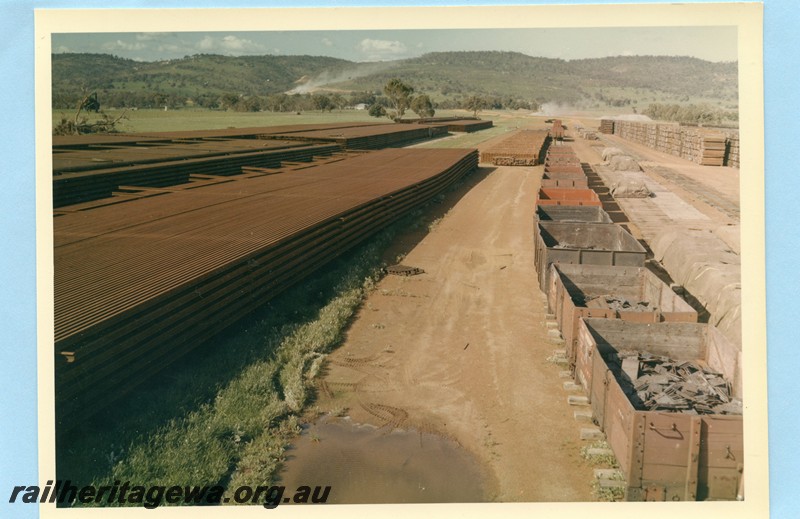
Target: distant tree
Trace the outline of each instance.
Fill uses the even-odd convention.
[[[394,110],[393,119],[401,119],[406,110],[410,107],[411,99],[414,89],[397,78],[393,78],[384,86],[383,91],[388,98]]]
[[[386,109],[381,105],[377,103],[371,105],[368,111],[369,115],[373,117],[379,118],[384,117],[388,115]]]
[[[435,113],[435,110],[429,96],[423,94],[414,98],[411,103],[410,107],[419,117],[424,118],[429,117],[433,117]]]
[[[313,104],[315,108],[321,111],[331,111],[334,105],[331,100],[327,95],[323,94],[314,94],[312,97]]]
[[[237,111],[256,112],[261,111],[263,107],[263,101],[260,97],[256,96],[252,96],[241,100],[237,105]]]
[[[354,106],[359,104],[363,104],[369,106],[373,105],[377,101],[376,95],[371,92],[356,92],[350,94],[350,104]]]
[[[738,111],[729,111],[706,104],[691,104],[685,105],[652,103],[641,112],[655,120],[675,121],[684,124],[701,124],[706,125],[717,124],[721,124],[725,122],[734,123],[738,122]]]
[[[274,94],[267,96],[265,103],[267,109],[273,112],[279,112],[288,111],[291,105],[290,98],[284,92],[279,94]]]
[[[330,101],[334,108],[341,110],[347,105],[347,101],[342,95],[338,93],[333,93],[335,94],[330,95]]]
[[[224,93],[220,99],[220,107],[226,110],[230,109],[234,109],[239,102],[240,98],[237,94],[231,93]]]
[[[312,110],[316,108],[316,106],[314,102],[313,95],[309,93],[310,94],[302,95],[297,94],[293,96],[294,105],[293,106],[293,110],[298,111]]]
[[[487,102],[483,97],[479,96],[471,96],[465,100],[463,107],[468,110],[473,111],[473,116],[477,116],[477,113],[483,110],[487,106]]]

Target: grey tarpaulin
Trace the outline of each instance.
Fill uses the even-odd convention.
[[[718,236],[709,230],[675,229],[668,229],[658,235],[651,244],[655,259],[661,262],[674,280],[700,301],[710,313],[710,324],[717,326],[724,335],[735,344],[741,346],[741,268],[739,256]]]

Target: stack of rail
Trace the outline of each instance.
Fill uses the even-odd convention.
[[[358,127],[370,127],[386,126],[386,123],[374,122],[350,122],[345,121],[336,123],[326,123],[304,124],[284,125],[261,127],[235,128],[154,132],[142,132],[134,135],[151,138],[172,140],[177,139],[227,139],[234,138],[253,139],[264,138],[265,136],[298,133],[313,130],[328,130]]]
[[[490,120],[477,120],[473,121],[469,120],[456,120],[448,123],[447,126],[448,131],[453,132],[468,132],[466,133],[492,128],[494,123]]]
[[[510,135],[481,153],[480,162],[504,166],[533,166],[540,163],[543,151],[549,141],[549,130],[520,130]]]
[[[414,207],[428,201],[478,165],[477,150],[450,149],[390,149],[284,173],[254,171],[221,183],[178,191],[62,215],[54,219],[56,398],[58,417],[78,419],[111,402],[221,330]]]
[[[601,119],[599,129],[600,133],[607,134],[614,134],[615,121],[610,119]]]
[[[320,144],[290,140],[236,140],[232,141],[197,141],[158,143],[146,142],[123,147],[119,145],[109,148],[94,146],[86,149],[54,150],[53,165],[53,205],[57,208],[112,196],[114,192],[121,191],[122,186],[163,187],[190,182],[190,175],[230,176],[240,174],[242,167],[249,166],[268,168],[278,168],[285,161],[305,162],[317,157],[330,155],[341,150],[338,144]]]
[[[304,162],[344,150],[370,150],[403,145],[415,141],[445,135],[449,131],[475,131],[491,126],[492,122],[469,119],[450,119],[426,124],[405,125],[378,123],[349,122],[191,131],[149,132],[136,134],[90,135],[53,137],[53,191],[54,207],[62,207],[109,197],[115,193],[127,191],[122,186],[147,187],[165,187],[190,182],[192,176],[227,176],[239,174],[244,167],[277,168],[288,162]]]
[[[406,119],[397,122],[409,124],[421,124],[433,126],[445,126],[449,132],[463,132],[467,133],[489,128],[493,127],[493,122],[490,120],[482,120],[475,117],[438,117],[434,118]]]
[[[718,166],[724,165],[738,167],[739,160],[738,147],[738,132],[731,132],[727,134],[717,130],[681,126],[676,123],[654,123],[623,121],[614,121],[614,134],[626,139],[649,147],[658,151],[683,158],[701,165]],[[734,140],[736,151],[733,158],[729,150],[734,147]]]
[[[261,138],[305,140],[319,143],[323,142],[338,143],[343,149],[352,150],[372,150],[395,146],[405,145],[411,142],[446,135],[448,131],[448,125],[411,125],[390,123],[392,124],[357,126],[341,128],[317,129],[287,133],[272,133]]]

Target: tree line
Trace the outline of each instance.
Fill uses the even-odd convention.
[[[722,126],[732,124],[738,124],[738,110],[726,110],[714,107],[708,104],[687,104],[683,105],[675,104],[671,104],[651,103],[642,113],[655,120],[680,122],[682,124],[693,125]]]
[[[133,91],[109,89],[97,89],[97,99],[104,109],[164,109],[199,108],[243,112],[287,112],[328,111],[358,108],[366,108],[381,117],[400,111],[404,113],[409,109],[421,117],[430,117],[439,109],[465,109],[476,113],[484,109],[536,110],[540,107],[537,102],[508,96],[492,95],[453,95],[437,100],[426,94],[414,95],[416,89],[396,78],[389,81],[383,91],[366,91],[345,93],[323,92],[300,94],[279,93],[266,95],[247,95],[230,92],[218,93],[199,92],[189,96],[152,90]],[[54,110],[73,110],[83,97],[84,91],[53,96],[52,106]],[[397,104],[398,96],[403,99],[402,106]]]

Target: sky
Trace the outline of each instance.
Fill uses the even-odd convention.
[[[77,52],[106,53],[140,61],[152,61],[180,58],[200,53],[236,56],[245,55],[309,55],[334,57],[356,62],[383,61],[416,57],[429,52],[493,50],[519,52],[532,56],[570,60],[625,55],[648,55],[691,56],[710,61],[737,61],[736,27],[707,26],[693,27],[490,29],[376,30],[225,32],[113,33],[86,33],[52,34],[52,47],[54,53]]]

